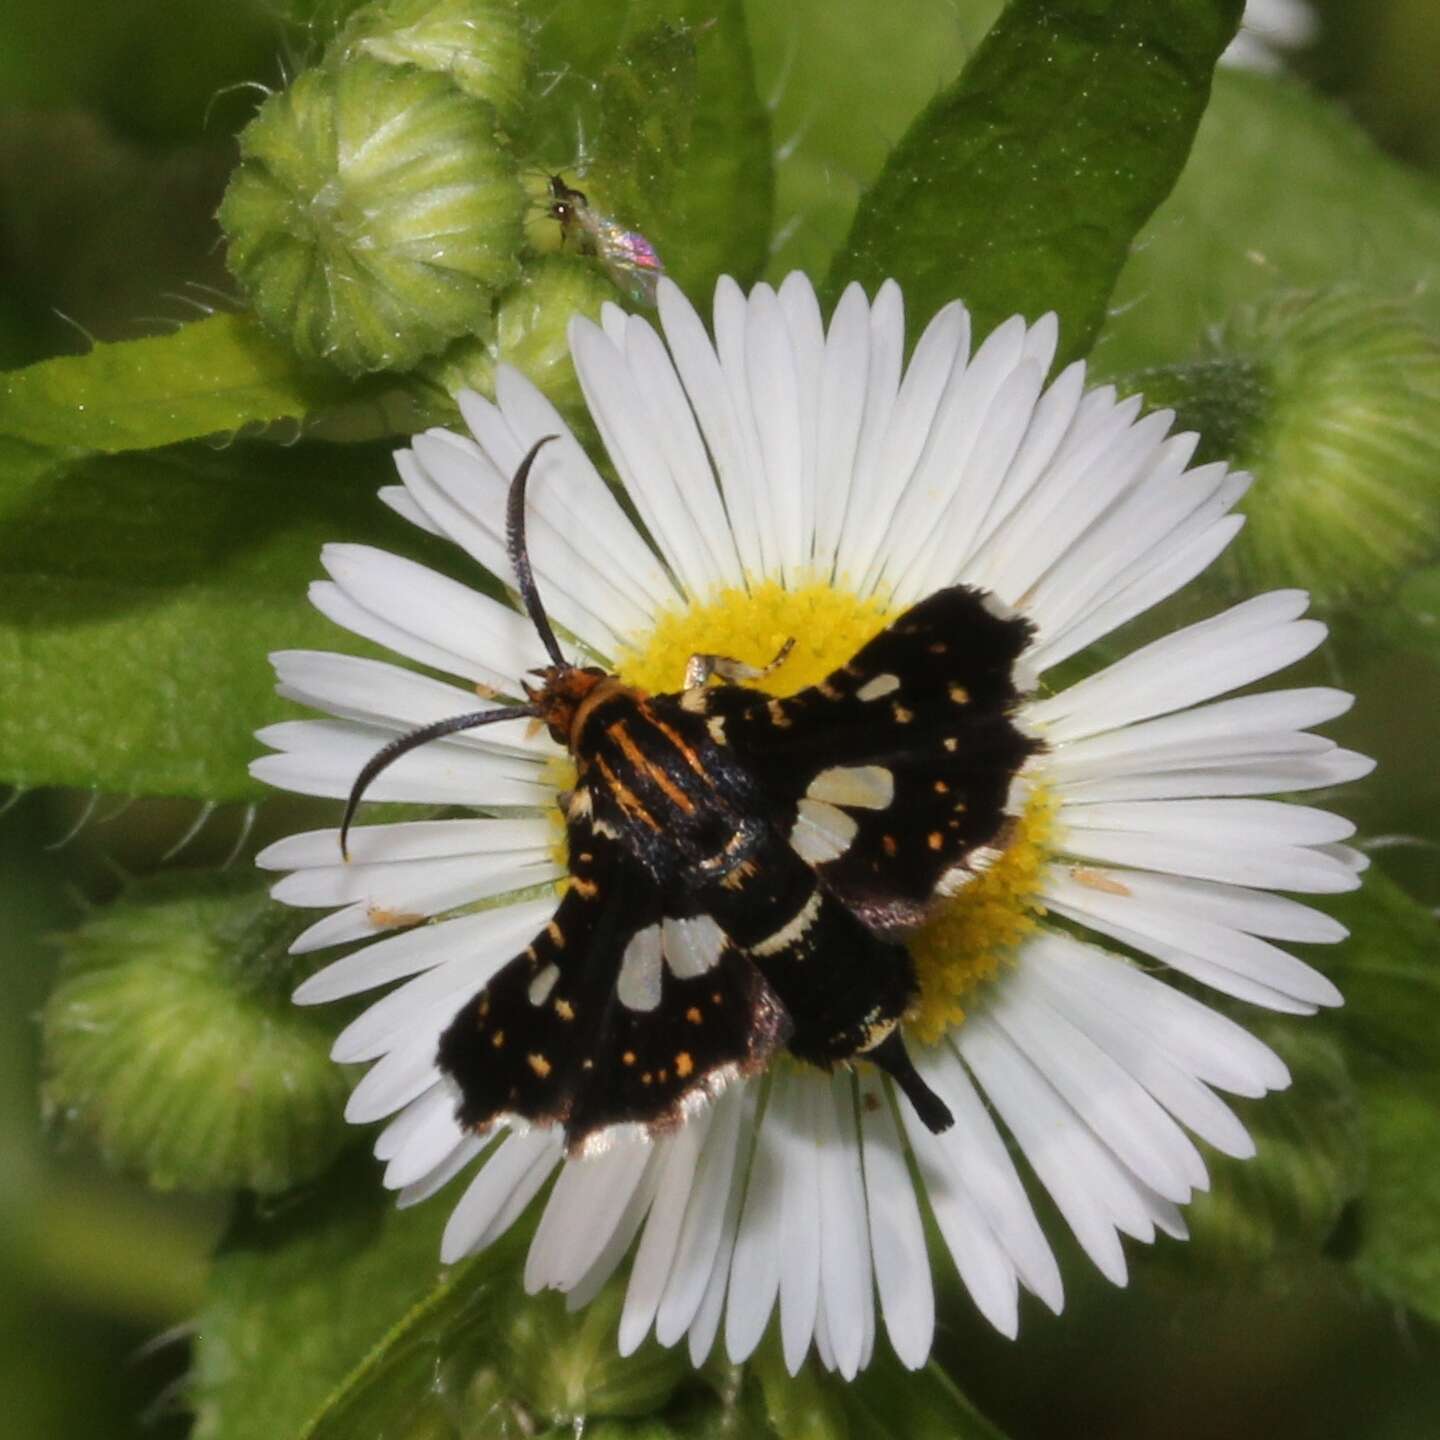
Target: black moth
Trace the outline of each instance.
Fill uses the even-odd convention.
[[[914,965],[903,938],[996,853],[1010,781],[1036,745],[1015,727],[1013,668],[1032,630],[967,586],[939,590],[909,610],[821,683],[783,700],[729,682],[765,673],[724,656],[694,655],[679,693],[648,695],[599,668],[573,666],[564,659],[534,585],[524,535],[526,479],[546,436],[529,451],[512,480],[507,506],[507,544],[523,603],[553,663],[524,685],[529,703],[455,717],[401,736],[374,756],[355,780],[341,830],[342,852],[357,804],[373,778],[402,754],[433,739],[503,719],[534,716],[573,757],[578,779],[563,803],[568,839],[570,883],[551,923],[462,1007],[440,1040],[439,1065],[458,1088],[460,1122],[478,1132],[505,1118],[563,1129],[572,1155],[601,1147],[611,1126],[636,1123],[655,1133],[676,1126],[735,1077],[760,1072],[780,1048],[821,1069],[864,1057],[889,1073],[931,1131],[948,1128],[953,1116],[913,1067],[898,1028],[918,993]]]

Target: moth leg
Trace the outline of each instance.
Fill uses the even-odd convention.
[[[687,660],[684,677],[684,689],[703,687],[712,675],[731,682],[761,679],[773,673],[787,658],[796,643],[793,636],[784,642],[776,656],[762,668],[740,660],[716,654],[702,653],[692,654]]]

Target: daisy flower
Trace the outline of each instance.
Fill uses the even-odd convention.
[[[510,477],[537,438],[558,435],[535,459],[526,511],[535,584],[571,655],[655,693],[680,690],[688,655],[713,651],[762,665],[792,636],[794,652],[762,685],[780,695],[820,682],[915,601],[963,581],[1034,627],[1014,677],[1024,696],[1014,720],[1037,744],[1011,787],[1006,828],[980,869],[909,938],[920,990],[904,1021],[905,1047],[954,1122],[933,1134],[887,1076],[863,1061],[826,1072],[783,1057],[659,1135],[637,1130],[576,1159],[555,1126],[465,1131],[436,1046],[457,1013],[553,916],[568,867],[556,796],[574,781],[562,748],[516,719],[407,752],[372,784],[369,798],[472,809],[474,816],[357,828],[344,865],[335,829],[283,839],[260,855],[281,901],[331,911],[295,942],[299,953],[366,942],[302,983],[295,1000],[311,1005],[393,986],[338,1037],[334,1059],[367,1066],[346,1111],[356,1124],[388,1120],[374,1146],[405,1206],[461,1181],[442,1245],[448,1263],[489,1245],[545,1194],[523,1281],[585,1303],[633,1251],[617,1343],[628,1354],[650,1333],[702,1360],[719,1340],[735,1362],[751,1354],[776,1311],[786,1362],[797,1369],[810,1349],[847,1377],[867,1363],[881,1325],[906,1366],[926,1361],[935,1323],[926,1208],[977,1307],[1006,1336],[1017,1332],[1020,1289],[1061,1310],[1062,1277],[1027,1193],[1027,1168],[1100,1271],[1119,1285],[1127,1278],[1122,1239],[1186,1234],[1180,1207],[1208,1181],[1199,1142],[1236,1157],[1254,1146],[1220,1092],[1250,1097],[1286,1086],[1287,1068],[1268,1047],[1190,993],[1200,987],[1295,1015],[1340,1002],[1334,985],[1275,942],[1337,942],[1341,926],[1279,892],[1351,890],[1361,866],[1344,819],[1258,796],[1330,786],[1366,773],[1370,762],[1309,731],[1352,703],[1340,690],[1309,687],[1223,697],[1300,660],[1324,638],[1300,591],[1270,592],[1150,643],[1061,690],[1046,683],[1055,670],[1201,573],[1237,533],[1247,476],[1190,462],[1198,440],[1109,386],[1087,391],[1078,361],[1050,379],[1058,322],[1012,318],[975,346],[962,304],[938,312],[905,365],[901,291],[847,289],[826,329],[811,284],[794,274],[777,289],[718,284],[713,339],[674,284],[659,285],[659,329],[614,307],[570,326],[571,351],[593,420],[624,490],[618,499],[553,407],[520,373],[500,371],[495,404],[471,393],[459,401],[471,435],[432,429],[403,450],[385,503],[512,585],[504,513]],[[548,659],[533,625],[516,609],[407,560],[363,546],[332,544],[310,598],[333,621],[425,669],[308,651],[275,655],[281,694],[332,716],[269,727],[257,777],[311,795],[345,797],[364,763],[394,737],[521,692],[520,677]]]

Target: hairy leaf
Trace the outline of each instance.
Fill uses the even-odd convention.
[[[111,453],[149,449],[302,416],[315,406],[336,400],[344,393],[337,380],[317,378],[302,370],[290,351],[266,335],[251,317],[217,314],[184,327],[169,336],[94,346],[86,355],[49,360],[0,377],[0,435],[71,454],[85,451]]]
[[[860,203],[851,232],[829,275],[831,297],[853,279],[873,289],[889,275],[902,282],[912,334],[946,302],[962,297],[973,310],[980,335],[1017,311],[1032,317],[1052,308],[1061,316],[1061,359],[1084,354],[1102,324],[1109,296],[1136,234],[1179,176],[1209,96],[1211,69],[1239,22],[1240,0],[1182,0],[1160,7],[1147,0],[1013,0],[956,82],[922,111]]]
[[[454,552],[405,524],[378,502],[373,491],[394,474],[387,453],[373,449],[302,446],[287,450],[239,444],[218,452],[195,446],[145,454],[68,460],[25,447],[0,445],[0,690],[10,699],[0,710],[1,780],[24,785],[54,784],[219,801],[251,799],[267,792],[246,774],[257,727],[293,712],[274,693],[267,652],[292,646],[370,652],[309,607],[306,586],[321,575],[318,552],[327,540],[363,541],[447,565]]]

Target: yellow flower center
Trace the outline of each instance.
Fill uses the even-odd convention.
[[[1039,900],[1054,812],[1054,802],[1044,787],[1034,786],[1000,857],[944,903],[907,943],[915,961],[920,991],[907,1018],[907,1028],[922,1044],[932,1044],[965,1020],[963,1000],[973,988],[992,977],[1015,953],[1020,942],[1037,927],[1036,915],[1044,912]]]
[[[620,654],[618,668],[621,678],[652,693],[679,690],[690,655],[705,652],[730,657],[761,667],[773,660],[787,640],[794,639],[794,648],[773,674],[758,682],[758,687],[772,694],[789,695],[821,681],[888,625],[891,612],[884,597],[862,599],[819,582],[788,590],[776,581],[766,581],[750,591],[726,588],[704,603],[662,614],[649,636]]]
[[[709,652],[764,667],[792,637],[795,646],[782,664],[756,685],[769,693],[788,695],[822,681],[888,625],[893,616],[886,597],[861,598],[818,582],[791,589],[767,581],[751,590],[725,589],[701,604],[661,614],[650,634],[623,649],[616,668],[622,679],[652,693],[679,690],[690,655]],[[993,976],[1035,927],[1054,806],[1044,788],[1034,786],[1022,814],[1013,819],[1000,856],[955,895],[943,901],[931,919],[908,942],[917,969],[918,995],[906,1019],[907,1031],[928,1045],[965,1020],[964,1001],[973,988]],[[567,756],[553,767],[558,789],[574,783],[573,768]],[[557,859],[564,859],[563,831],[557,837]]]

